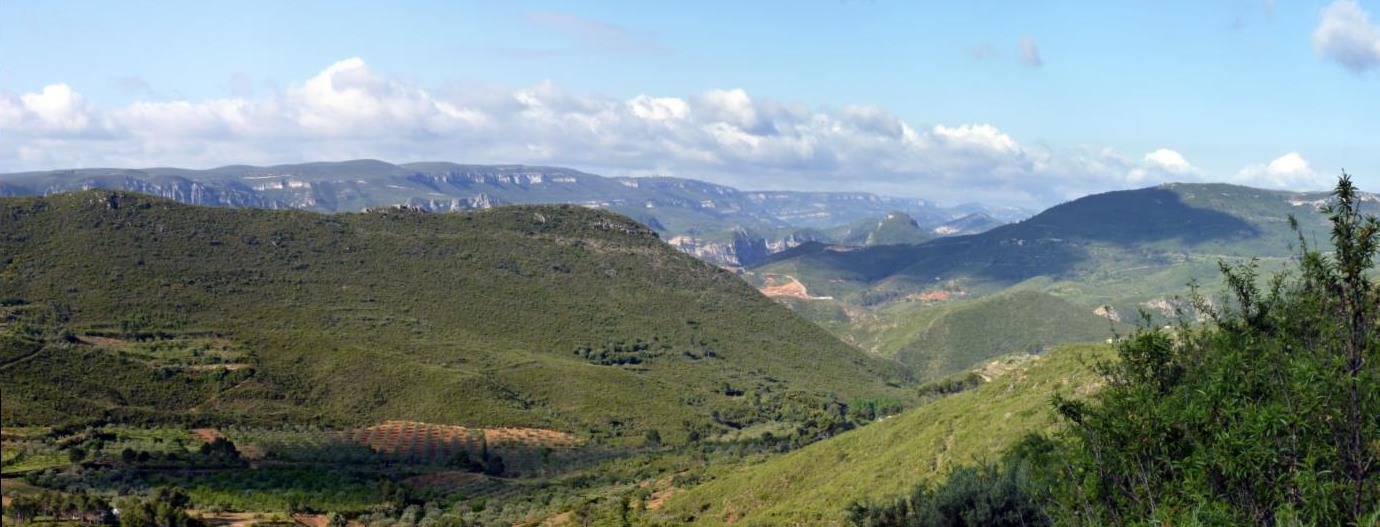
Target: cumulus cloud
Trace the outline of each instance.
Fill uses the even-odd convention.
[[[1130,166],[1127,179],[1133,183],[1192,180],[1197,179],[1201,175],[1201,171],[1190,163],[1183,155],[1176,151],[1166,148],[1160,148],[1144,155],[1140,162],[1133,164],[1125,160],[1119,161]],[[1115,158],[1114,154],[1108,153],[1107,155]]]
[[[1043,66],[1043,61],[1037,45],[1034,39],[1030,36],[1026,36],[1021,39],[1020,46],[1020,57],[1023,64],[1033,68],[1038,68]]]
[[[1165,148],[1161,148],[1145,155],[1144,162],[1151,167],[1160,169],[1171,173],[1180,174],[1190,174],[1196,170],[1179,152]]]
[[[687,96],[638,95],[627,99],[570,93],[549,82],[516,89],[491,86],[429,90],[377,74],[359,57],[338,62],[303,80],[259,97],[143,101],[112,108],[95,108],[68,85],[54,84],[31,94],[0,93],[0,166],[13,170],[90,166],[208,166],[239,163],[259,164],[373,157],[395,161],[442,160],[481,163],[534,163],[564,165],[610,175],[670,175],[708,179],[750,188],[783,188],[872,191],[953,201],[981,200],[1003,204],[1040,206],[1099,190],[1197,178],[1200,173],[1179,153],[1165,148],[1131,159],[1108,149],[1055,150],[1026,144],[990,123],[912,124],[876,106],[849,106],[838,109],[807,108],[757,96],[740,89],[720,89]]]
[[[103,131],[103,125],[96,116],[93,108],[83,97],[66,84],[52,84],[44,87],[41,91],[19,95],[9,94],[0,94],[0,127],[8,133],[19,135],[75,136],[98,134]]]
[[[1237,179],[1243,184],[1252,186],[1299,190],[1314,190],[1327,188],[1331,182],[1329,177],[1321,175],[1314,171],[1308,162],[1298,152],[1289,152],[1265,164],[1256,164],[1245,167],[1237,173]]]
[[[1355,72],[1359,73],[1380,67],[1380,27],[1371,23],[1368,13],[1354,0],[1335,0],[1323,10],[1320,22],[1313,35],[1313,45],[1319,56],[1334,61]]]

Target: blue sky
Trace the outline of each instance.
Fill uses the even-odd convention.
[[[875,1],[715,3],[451,2],[36,2],[0,1],[0,171],[86,166],[208,166],[360,157],[558,164],[614,175],[664,174],[703,178],[745,187],[867,190],[955,201],[971,196],[999,203],[1041,205],[1089,192],[1179,180],[1233,181],[1260,186],[1318,188],[1344,166],[1367,188],[1380,188],[1380,1],[899,2]]]

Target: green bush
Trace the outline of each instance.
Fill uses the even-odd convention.
[[[1144,327],[1119,346],[1119,361],[1103,366],[1106,387],[1090,401],[1056,400],[1057,411],[1069,425],[1066,449],[1052,465],[1056,481],[1051,512],[1061,524],[1115,525],[1150,524],[1266,525],[1270,524],[1360,525],[1380,511],[1380,313],[1380,290],[1372,281],[1380,223],[1357,212],[1361,199],[1344,173],[1329,208],[1334,249],[1329,255],[1309,248],[1302,235],[1297,270],[1260,281],[1253,266],[1221,266],[1232,296],[1215,307],[1199,297],[1196,304],[1211,317],[1201,328],[1185,321],[1173,328]]]
[[[849,522],[860,527],[894,526],[899,527],[1039,527],[1051,524],[1042,507],[1029,492],[1029,466],[1023,462],[1013,462],[1002,466],[990,465],[982,468],[964,467],[952,472],[942,484],[933,488],[919,485],[910,497],[879,505],[854,504],[849,509]]]

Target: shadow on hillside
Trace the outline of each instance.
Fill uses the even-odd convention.
[[[1164,188],[1148,188],[1135,190],[1111,192],[1087,197],[1054,207],[1023,222],[994,229],[983,235],[1025,238],[1061,238],[1089,240],[1124,245],[1174,240],[1190,245],[1225,239],[1243,239],[1259,235],[1259,230],[1253,225],[1233,215],[1217,210],[1196,208],[1184,203],[1178,193]]]
[[[899,275],[921,281],[938,280],[960,275],[1010,284],[1039,275],[1064,275],[1089,258],[1090,244],[1110,244],[1124,247],[1165,241],[1191,246],[1211,241],[1246,239],[1261,234],[1253,224],[1221,211],[1190,207],[1173,191],[1159,187],[1094,195],[1059,205],[1025,221],[1000,227],[980,234],[938,239],[918,245],[881,246],[846,250],[811,243],[770,258],[767,263],[795,259],[799,267],[812,269],[821,274],[869,283]]]

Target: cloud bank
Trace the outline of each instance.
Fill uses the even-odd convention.
[[[882,108],[870,106],[813,109],[753,96],[741,89],[712,90],[686,97],[640,95],[626,99],[569,93],[548,82],[519,89],[449,87],[434,91],[378,75],[360,58],[348,58],[270,95],[199,100],[141,101],[114,108],[97,108],[66,84],[53,84],[33,93],[0,92],[0,166],[10,170],[108,166],[124,167],[169,166],[205,167],[239,163],[263,164],[372,157],[397,162],[424,160],[563,165],[609,175],[668,175],[700,178],[750,188],[862,190],[948,201],[972,201],[1027,206],[1046,205],[1095,191],[1199,178],[1202,172],[1170,148],[1128,157],[1108,149],[1084,148],[1061,151],[1025,144],[989,123],[913,125]]]

